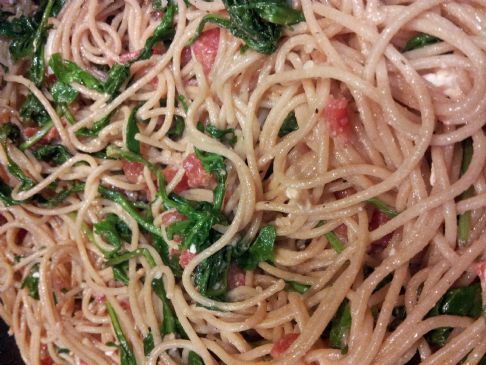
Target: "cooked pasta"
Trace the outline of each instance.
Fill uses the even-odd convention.
[[[336,364],[477,364],[485,362],[486,244],[486,3],[481,0],[322,0],[124,1],[120,0],[0,1],[0,181],[0,316],[7,323],[26,364]]]

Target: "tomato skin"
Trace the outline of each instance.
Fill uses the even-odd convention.
[[[144,164],[139,162],[131,162],[123,159],[122,164],[122,168],[125,175],[129,183],[136,184],[136,183],[140,183],[144,180],[143,179]]]
[[[348,100],[343,97],[335,98],[331,95],[326,106],[324,109],[324,115],[329,133],[332,138],[338,138],[338,137],[346,142],[349,141],[351,134],[351,126],[349,121],[348,104]]]
[[[47,345],[43,344],[42,346],[41,344],[40,355],[40,364],[43,365],[53,365],[54,363],[48,352]]]
[[[282,356],[285,352],[299,336],[299,334],[293,333],[289,334],[287,334],[275,342],[272,348],[270,353],[273,358],[278,358]]]
[[[141,53],[141,49],[131,52],[128,52],[122,53],[119,57],[121,63],[124,64],[125,64],[136,59],[140,54]]]
[[[185,173],[179,182],[175,187],[173,190],[174,193],[178,194],[188,189],[189,187],[186,174]],[[165,179],[168,183],[170,183],[178,171],[178,169],[172,166],[168,166],[163,170],[163,174]]]
[[[245,271],[239,267],[236,263],[232,263],[230,266],[228,273],[228,286],[230,290],[234,289],[240,286],[244,286],[245,284]]]
[[[179,263],[182,268],[185,268],[189,263],[196,255],[195,253],[189,252],[191,251],[184,249],[186,250],[183,250],[179,258]]]
[[[59,134],[56,128],[52,127],[46,135],[36,143],[44,144],[48,144],[59,138]],[[23,133],[26,138],[29,138],[35,135],[39,130],[39,128],[35,127],[27,127],[23,129]]]
[[[175,222],[187,220],[187,217],[183,215],[176,211],[172,211],[174,212],[165,213],[162,217],[162,223],[164,226],[168,226],[173,223]]]
[[[369,223],[369,230],[372,231],[376,229],[390,220],[390,218],[383,213],[377,209],[374,209],[371,219]],[[370,247],[368,251],[372,253],[379,251],[385,248],[389,243],[391,239],[393,234],[390,233],[377,240],[372,242]]]
[[[214,183],[214,179],[212,175],[206,171],[202,165],[201,161],[193,154],[189,154],[183,162],[183,167],[186,172],[187,180],[189,187],[194,188],[207,188]]]
[[[205,74],[208,75],[212,69],[213,65],[214,65],[219,46],[220,30],[219,28],[213,28],[202,33],[196,41],[191,47],[197,61],[201,63]]]

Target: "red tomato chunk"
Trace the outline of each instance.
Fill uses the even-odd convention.
[[[185,268],[189,263],[196,255],[197,254],[193,253],[188,250],[183,250],[179,258],[179,263],[182,268]]]
[[[230,266],[228,274],[228,283],[229,289],[233,289],[245,285],[245,271],[239,267],[236,263],[232,263]]]
[[[143,176],[144,164],[139,162],[132,162],[124,160],[122,163],[122,168],[125,175],[129,183],[135,184],[143,181]]]
[[[284,336],[275,342],[271,350],[271,356],[274,358],[278,358],[282,356],[285,352],[299,336],[299,334],[293,333],[285,335]]]
[[[348,103],[347,99],[343,97],[337,98],[330,96],[329,100],[324,110],[324,115],[329,133],[332,138],[340,137],[345,141],[349,140],[351,133],[351,126],[349,122],[348,108],[347,107]]]
[[[220,31],[219,27],[214,29],[208,30],[202,33],[195,43],[191,47],[198,62],[200,62],[206,75],[209,74],[215,62],[216,57],[219,45]]]

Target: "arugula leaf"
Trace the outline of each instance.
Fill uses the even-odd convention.
[[[131,111],[128,119],[126,129],[126,146],[129,151],[136,154],[140,155],[140,142],[135,139],[135,134],[139,133],[139,129],[137,125],[136,116],[138,110],[138,106]]]
[[[32,42],[32,52],[33,56],[30,69],[29,70],[29,77],[38,87],[42,84],[44,77],[45,66],[44,61],[44,48],[43,46],[47,38],[48,20],[52,13],[55,2],[54,0],[48,0],[43,12],[42,19],[41,17],[40,23],[34,35]]]
[[[424,47],[424,46],[436,43],[442,40],[436,37],[425,33],[421,33],[421,34],[411,38],[404,47],[403,52],[405,52]]]
[[[180,116],[176,115],[173,120],[170,128],[167,133],[168,137],[175,141],[179,140],[182,136],[184,132],[185,128],[185,123],[184,119]]]
[[[10,122],[7,123],[1,124],[0,125],[0,143],[4,144],[10,141],[13,143],[18,143],[20,140],[20,135],[21,135],[19,127],[14,124]]]
[[[375,207],[380,211],[387,216],[391,218],[393,218],[399,215],[399,212],[392,208],[380,199],[374,197],[367,200],[367,202]]]
[[[482,306],[481,287],[477,282],[465,287],[449,289],[444,295],[436,304],[427,315],[428,317],[445,314],[449,315],[468,316],[466,317],[478,318],[482,312]],[[452,329],[444,327],[445,328],[438,328],[431,331],[426,335],[428,341],[439,346],[443,346],[445,344]]]
[[[74,89],[70,86],[60,81],[57,81],[53,86],[51,89],[51,93],[53,98],[56,103],[70,104],[75,100],[79,93]]]
[[[157,42],[167,40],[172,40],[174,36],[175,32],[173,25],[174,18],[176,10],[176,6],[172,0],[168,0],[166,9],[164,11],[164,16],[162,20],[159,24],[155,29],[153,35],[146,40],[144,47],[135,61],[149,59],[153,52],[153,47]]]
[[[161,0],[153,0],[151,1],[152,5],[152,8],[156,11],[163,11],[164,9],[163,5]]]
[[[31,147],[41,140],[42,138],[46,136],[53,127],[53,123],[50,119],[48,122],[42,125],[41,126],[35,133],[35,134],[28,138],[21,144],[20,143],[19,149],[23,151]]]
[[[299,129],[295,114],[296,113],[292,112],[287,115],[287,116],[283,122],[281,128],[279,129],[278,136],[281,138],[292,132],[293,132]]]
[[[64,84],[68,87],[74,82],[78,83],[90,89],[100,92],[104,92],[104,87],[103,83],[94,76],[88,72],[84,70],[75,63],[71,61],[62,59],[61,54],[56,53],[51,56],[49,61],[49,65],[56,77],[58,81]]]
[[[161,333],[165,335],[165,334],[176,333],[176,326],[177,318],[173,312],[170,301],[167,298],[165,289],[163,283],[162,279],[154,279],[152,282],[152,288],[161,301],[163,306],[163,322],[161,328]]]
[[[276,229],[274,225],[270,225],[262,227],[257,237],[253,243],[248,249],[248,251],[241,256],[238,260],[238,264],[245,270],[253,270],[257,267],[259,262],[266,261],[274,261],[274,247],[276,236]]]
[[[190,351],[188,355],[188,365],[204,365],[204,363],[197,353]]]
[[[222,206],[224,198],[225,184],[227,175],[223,157],[219,155],[213,153],[205,152],[195,148],[195,153],[198,158],[201,162],[203,167],[207,172],[215,174],[217,179],[217,185],[214,191],[214,210],[220,210]]]
[[[21,116],[25,120],[30,120],[35,122],[40,125],[44,125],[52,122],[49,115],[40,101],[30,92],[27,97],[23,103],[19,111]]]
[[[237,139],[234,128],[220,129],[210,124],[205,125],[201,122],[198,122],[197,127],[200,131],[207,134],[213,138],[231,146],[235,146]]]
[[[35,182],[23,172],[21,168],[11,159],[9,155],[6,151],[6,148],[5,150],[6,154],[8,163],[7,168],[10,174],[17,178],[20,182],[20,191],[23,191],[31,189],[35,184]]]
[[[338,254],[344,251],[345,247],[343,243],[333,231],[326,233],[325,236],[331,246]]]
[[[212,23],[227,29],[236,37],[240,38],[246,43],[245,48],[249,47],[260,53],[267,54],[271,54],[276,50],[278,42],[282,33],[282,25],[290,25],[304,20],[303,14],[289,7],[285,0],[268,0],[264,1],[246,0],[222,0],[229,15],[229,19],[213,14],[206,15],[199,24],[195,34],[188,43],[192,44],[199,37],[203,30],[206,23]]]
[[[115,266],[127,261],[128,261],[133,258],[141,256],[145,257],[150,266],[153,267],[155,266],[155,262],[148,249],[144,248],[137,248],[137,249],[117,255],[118,256],[113,256],[107,260],[107,265],[111,266]]]
[[[114,331],[119,343],[120,355],[120,361],[122,365],[136,365],[136,359],[134,354],[124,334],[119,321],[116,313],[112,306],[109,302],[106,302],[106,307],[113,326]]]
[[[201,294],[210,298],[221,298],[227,292],[228,280],[227,276],[231,261],[232,247],[226,247],[214,254],[197,266],[194,276],[194,281],[196,286]]]
[[[10,53],[15,61],[17,61],[21,59],[32,55],[32,47],[33,37],[39,25],[36,17],[28,17],[23,15],[17,18],[14,18],[10,21],[7,20],[7,16],[4,15],[1,20],[0,25],[0,36],[12,39],[9,46]]]
[[[471,213],[472,212],[468,211],[459,215],[458,220],[458,234],[457,232],[459,246],[463,247],[467,242],[469,238],[470,229],[471,223]],[[460,174],[461,176],[465,174],[469,166],[472,159],[473,153],[473,143],[471,137],[463,141],[463,157],[461,165]],[[463,200],[472,197],[474,194],[474,188],[471,186],[459,196],[459,200]]]
[[[60,165],[69,160],[72,156],[69,152],[65,146],[58,144],[53,144],[51,145],[43,145],[34,151],[33,152],[34,156],[39,160],[47,162],[51,162],[55,165]]]
[[[345,352],[347,352],[347,338],[349,331],[351,327],[352,319],[350,311],[350,306],[349,302],[346,298],[341,304],[335,316],[331,321],[331,325],[329,341],[331,347],[333,348],[340,349]]]
[[[98,135],[102,129],[109,125],[111,117],[111,112],[110,114],[95,122],[93,124],[90,128],[86,127],[80,128],[80,129],[76,131],[76,136],[81,137],[94,137],[98,136]]]
[[[149,330],[149,333],[143,339],[144,355],[147,356],[150,354],[154,347],[154,341],[152,333]]]
[[[312,286],[304,284],[303,284],[293,281],[287,281],[286,284],[286,290],[289,291],[297,292],[301,294],[303,294]]]
[[[52,198],[49,199],[45,202],[42,204],[48,208],[52,208],[56,207],[65,201],[66,198],[72,194],[79,193],[84,191],[85,185],[84,183],[74,183],[70,188],[64,189],[58,193]]]
[[[107,75],[107,78],[104,84],[103,89],[105,93],[113,97],[118,91],[124,82],[129,78],[130,74],[130,70],[131,62],[126,64],[114,64],[109,71]]]
[[[28,291],[30,296],[35,300],[39,300],[39,288],[38,290],[40,274],[39,273],[39,264],[36,264],[31,267],[29,273],[24,280],[21,285],[21,289],[27,288]]]
[[[11,196],[12,188],[0,179],[0,201],[5,205],[3,206],[8,207],[21,204],[24,202],[22,201],[18,201],[11,198]]]

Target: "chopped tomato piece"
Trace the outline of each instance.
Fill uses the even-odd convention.
[[[185,268],[189,263],[196,255],[197,254],[193,253],[188,250],[183,250],[179,258],[179,263],[182,268]]]
[[[43,344],[41,347],[40,352],[40,364],[43,365],[53,365],[54,363],[48,352],[47,345]]]
[[[131,61],[135,60],[140,54],[141,53],[141,49],[131,52],[128,52],[122,53],[119,57],[121,63],[124,64]]]
[[[348,108],[347,107],[348,103],[347,99],[343,97],[337,98],[331,96],[324,110],[324,115],[327,125],[328,130],[331,137],[335,138],[340,137],[346,141],[348,140],[351,134],[351,126],[349,122]]]
[[[182,67],[189,63],[192,58],[191,49],[190,47],[186,47],[182,50],[181,57],[181,65]]]
[[[206,75],[209,74],[214,64],[219,46],[220,30],[219,28],[215,28],[203,32],[193,45],[192,44],[191,48],[198,62],[200,62]]]
[[[143,181],[143,176],[144,164],[139,162],[132,162],[124,160],[123,160],[122,164],[122,168],[125,175],[129,183],[136,184],[134,183],[139,183]]]
[[[350,187],[351,188],[346,188],[346,189],[334,192],[334,195],[337,200],[345,198],[350,196],[356,193],[356,191],[354,188]]]
[[[391,219],[383,213],[377,209],[374,209],[371,219],[369,223],[369,230],[371,231],[376,229]],[[369,252],[376,252],[381,250],[385,248],[389,243],[392,237],[392,232],[379,239],[373,242],[372,243]]]
[[[59,135],[57,130],[54,126],[49,131],[38,143],[44,144],[48,144],[59,138]],[[39,128],[35,127],[26,127],[23,131],[25,138],[29,138],[35,135],[39,130]]]
[[[170,212],[163,215],[162,219],[162,223],[164,226],[168,226],[173,223],[175,222],[187,220],[187,217],[183,215],[176,211],[172,211],[174,212]]]
[[[175,187],[173,191],[177,194],[181,193],[189,188],[188,180],[186,175],[185,173],[179,182]],[[163,171],[164,176],[167,182],[171,182],[177,173],[178,169],[172,166],[167,166]]]
[[[278,358],[282,356],[285,352],[299,336],[299,334],[293,333],[285,335],[284,336],[275,342],[271,350],[271,356],[274,358]]]
[[[179,254],[179,250],[174,248],[170,249],[169,253],[169,257],[171,258],[175,256],[178,256]]]
[[[228,285],[230,289],[232,289],[245,285],[245,271],[241,268],[236,263],[232,263],[230,266],[228,274]]]
[[[183,162],[183,166],[186,172],[187,179],[189,187],[194,188],[203,187],[201,188],[206,188],[213,184],[214,180],[213,176],[204,169],[200,160],[196,156],[195,154],[189,154]]]
[[[476,272],[481,281],[486,283],[486,262],[479,262],[476,266]]]

